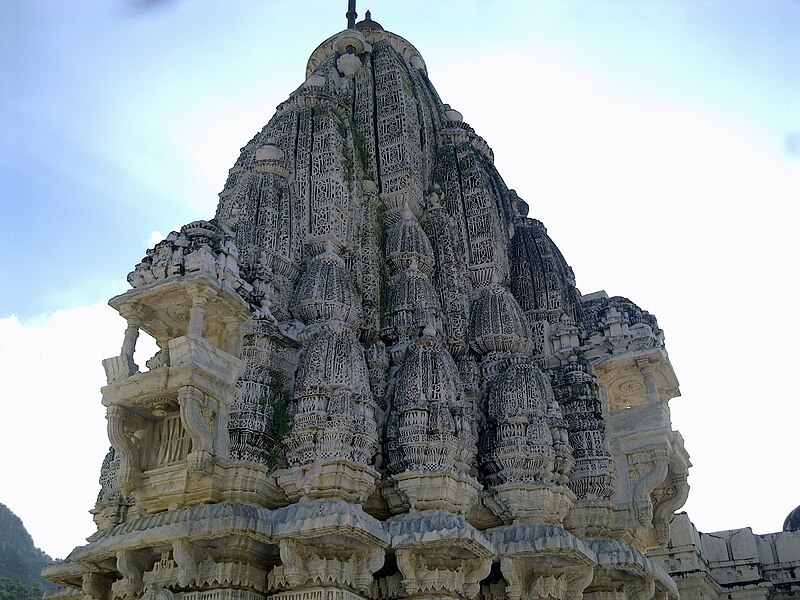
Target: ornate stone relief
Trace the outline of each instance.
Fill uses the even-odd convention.
[[[488,392],[488,422],[482,445],[482,466],[487,482],[513,519],[531,519],[542,522],[561,522],[575,498],[566,487],[574,461],[568,440],[566,425],[554,397],[547,377],[534,366],[527,364],[514,364],[492,382]]]
[[[297,369],[291,407],[293,427],[285,440],[289,470],[279,474],[278,480],[291,499],[299,495],[319,496],[338,495],[363,502],[369,494],[378,475],[371,466],[378,444],[376,413],[377,406],[372,394],[364,351],[355,331],[361,316],[359,299],[343,260],[333,250],[332,243],[326,242],[325,251],[314,258],[298,283],[291,311],[307,325],[300,337],[304,342]],[[297,477],[312,479],[317,483],[298,482]]]
[[[386,451],[389,469],[403,496],[412,508],[447,508],[464,514],[477,493],[478,484],[470,475],[475,460],[477,436],[476,425],[471,417],[475,407],[466,396],[455,362],[438,339],[432,327],[426,327],[421,337],[408,348],[407,355],[396,373],[386,432]],[[439,492],[432,485],[444,486]]]
[[[492,365],[497,359],[511,355],[529,355],[532,349],[530,328],[526,319],[513,295],[500,285],[497,271],[492,271],[490,283],[477,292],[470,311],[469,334],[469,343],[472,351],[483,358],[484,375],[493,375],[499,372],[500,365]]]
[[[470,600],[676,598],[668,580],[637,551],[666,542],[670,516],[685,501],[688,460],[679,435],[671,430],[665,402],[678,391],[656,319],[625,298],[579,294],[572,271],[540,222],[527,217],[528,205],[506,186],[493,164],[493,152],[457,111],[439,99],[416,48],[370,19],[321,43],[309,61],[305,80],[247,145],[230,171],[214,219],[190,223],[157,244],[128,276],[133,289],[109,302],[127,321],[121,351],[104,362],[108,384],[102,389],[112,450],[104,462],[95,516],[99,531],[66,562],[52,567],[47,576],[85,597],[106,600],[394,600],[405,597]],[[140,329],[154,337],[160,349],[142,369],[132,361]]]
[[[576,362],[561,369],[553,386],[555,395],[566,419],[569,433],[569,442],[573,450],[576,463],[571,473],[569,486],[579,500],[606,501],[610,499],[614,491],[614,485],[616,478],[612,460],[605,434],[605,427],[595,379],[587,373],[585,368]]]
[[[463,518],[441,510],[425,510],[417,512],[395,516],[386,523],[391,536],[398,568],[402,577],[401,582],[404,592],[411,597],[427,597],[439,595],[469,599],[477,596],[480,590],[480,582],[487,577],[491,569],[493,548],[488,539],[468,524]],[[425,541],[425,533],[434,530],[438,532],[436,541]]]

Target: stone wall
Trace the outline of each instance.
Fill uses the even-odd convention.
[[[800,530],[788,531],[759,535],[746,528],[710,533],[698,532],[686,513],[678,513],[670,525],[670,538],[666,548],[650,551],[649,556],[664,567],[677,584],[682,600],[743,600],[758,599],[781,600],[800,597]]]

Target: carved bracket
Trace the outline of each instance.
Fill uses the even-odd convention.
[[[467,560],[459,560],[449,561],[445,559],[433,559],[425,556],[425,550],[420,549],[420,553],[410,549],[397,549],[396,554],[397,565],[403,577],[402,584],[406,592],[410,595],[421,593],[448,593],[468,598],[476,598],[480,591],[480,581],[487,577],[491,569],[492,557],[477,557]]]
[[[107,573],[93,572],[89,572],[82,575],[82,591],[86,598],[93,600],[106,600],[112,581],[111,577]]]
[[[635,583],[627,584],[624,587],[628,600],[651,600],[655,593],[655,581],[650,578],[639,580]]]
[[[628,456],[629,466],[629,476],[633,475],[632,479],[636,480],[632,493],[632,501],[635,518],[639,525],[644,526],[651,525],[653,518],[653,503],[650,495],[658,486],[664,482],[668,472],[669,462],[666,448],[659,447],[636,453]]]
[[[685,504],[690,489],[687,480],[687,474],[675,474],[670,467],[669,473],[663,485],[657,488],[652,495],[654,501],[653,514],[653,524],[655,528],[657,542],[661,545],[666,545],[669,540],[669,524],[673,514]]]
[[[178,582],[181,587],[187,587],[195,578],[199,569],[200,563],[206,563],[213,562],[207,550],[189,542],[184,540],[176,540],[173,544],[173,557],[178,569]]]
[[[179,391],[178,400],[180,407],[181,420],[192,441],[192,452],[189,457],[191,470],[207,470],[210,466],[210,459],[214,452],[214,439],[215,419],[218,412],[215,401],[205,395],[198,389],[192,386],[183,386]]]
[[[500,564],[502,573],[507,583],[506,592],[509,600],[545,600],[551,598],[557,600],[581,600],[583,596],[583,590],[591,583],[593,576],[593,568],[589,566],[574,567],[540,572],[535,569],[533,562],[524,561],[519,557],[502,557]]]
[[[107,410],[107,431],[110,442],[120,459],[120,464],[118,474],[118,484],[121,491],[124,495],[130,495],[140,474],[140,468],[138,455],[139,451],[134,437],[128,434],[126,427],[129,415],[128,411],[118,406],[110,406]]]
[[[136,597],[141,593],[143,586],[143,574],[147,567],[146,558],[140,554],[131,550],[126,549],[118,552],[116,559],[116,565],[117,569],[122,576],[122,579],[116,581],[111,585],[112,595],[115,599],[131,598]]]
[[[274,568],[269,575],[269,589],[275,589],[285,587],[295,589],[306,585],[334,583],[349,586],[362,592],[367,592],[371,589],[374,579],[373,574],[383,566],[384,560],[383,548],[365,545],[349,548],[347,553],[342,553],[333,548],[326,548],[322,546],[306,544],[293,539],[285,538],[280,540],[280,555],[282,564]]]

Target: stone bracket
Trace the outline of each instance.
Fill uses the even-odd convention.
[[[491,571],[492,557],[475,557],[468,560],[461,561],[458,567],[426,556],[425,548],[411,549],[402,548],[396,550],[396,558],[398,567],[403,577],[402,584],[406,592],[411,596],[422,594],[451,594],[467,598],[475,598],[480,591],[480,581],[487,577]]]
[[[310,545],[291,538],[282,538],[279,544],[281,563],[268,574],[268,589],[278,590],[285,587],[296,589],[314,583],[329,584],[333,583],[350,587],[368,594],[374,580],[373,575],[384,565],[384,550],[379,547],[358,544],[353,540],[340,540],[339,546],[347,546],[347,553],[342,553],[340,547],[327,547],[323,544]]]

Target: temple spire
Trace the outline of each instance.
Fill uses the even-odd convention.
[[[347,21],[347,29],[355,29],[355,20],[358,15],[356,11],[356,0],[348,0],[348,12],[346,13]]]

